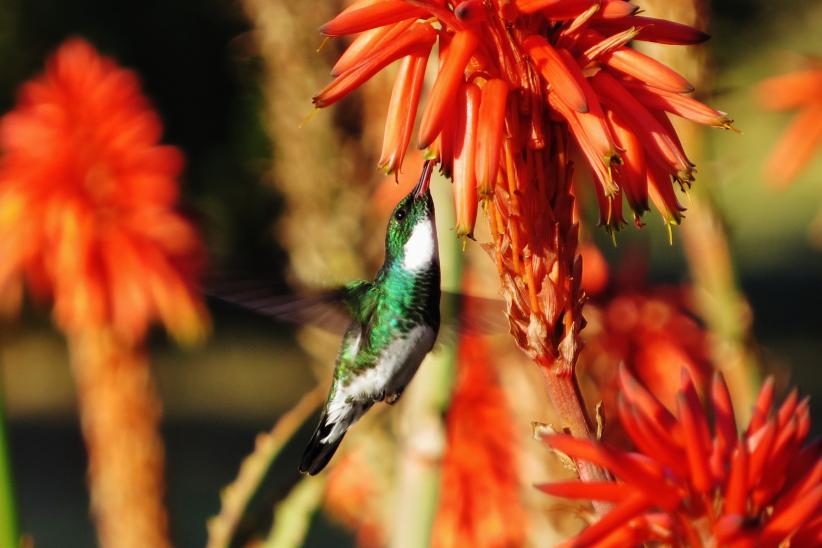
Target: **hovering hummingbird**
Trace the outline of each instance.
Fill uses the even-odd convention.
[[[303,454],[299,469],[301,473],[317,474],[325,467],[337,449],[349,427],[377,402],[396,403],[426,355],[433,347],[440,328],[440,269],[433,200],[430,193],[429,185],[433,164],[427,161],[416,187],[395,206],[387,226],[384,263],[373,281],[355,281],[340,290],[339,296],[351,317],[351,322],[345,332],[337,358],[331,386],[318,426]]]

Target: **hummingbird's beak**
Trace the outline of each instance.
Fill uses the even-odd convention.
[[[428,190],[433,169],[434,163],[432,160],[426,160],[424,164],[422,173],[412,192],[415,200],[424,195],[425,195]]]

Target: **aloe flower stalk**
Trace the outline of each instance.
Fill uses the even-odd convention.
[[[690,98],[694,86],[664,64],[626,46],[632,40],[648,40],[671,44],[696,44],[708,37],[696,29],[658,19],[636,18],[636,7],[626,2],[587,0],[464,0],[359,1],[320,28],[327,37],[361,33],[343,55],[345,70],[334,70],[333,80],[313,98],[315,106],[327,107],[399,58],[424,55],[437,45],[438,72],[430,91],[419,96],[420,118],[417,143],[454,181],[458,236],[472,236],[478,203],[485,211],[514,340],[545,372],[547,391],[565,425],[577,436],[588,437],[592,429],[573,374],[580,347],[582,266],[577,249],[578,230],[574,212],[572,149],[579,148],[593,173],[604,225],[611,231],[622,226],[622,196],[626,197],[637,221],[653,201],[668,225],[680,223],[682,209],[671,185],[688,186],[695,172],[668,118],[667,112],[726,129],[731,123],[724,115]],[[397,120],[386,123],[387,132],[407,131],[410,106],[388,110]],[[585,477],[603,477],[595,468],[581,461],[580,472]],[[386,135],[384,142],[406,147],[400,135]],[[473,168],[466,165],[466,146],[475,147]],[[383,151],[383,158],[400,158],[405,150]],[[402,70],[396,85],[413,85]],[[644,86],[645,96],[631,91],[637,85]],[[414,89],[404,95],[417,96]]]

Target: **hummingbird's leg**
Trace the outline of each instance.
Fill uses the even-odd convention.
[[[401,389],[389,395],[388,394],[384,401],[389,405],[394,405],[399,400],[403,393],[404,389]]]

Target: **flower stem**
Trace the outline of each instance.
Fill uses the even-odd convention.
[[[10,455],[2,394],[2,386],[0,386],[0,546],[16,547],[20,545],[20,537],[16,504],[14,482],[12,472]]]
[[[247,513],[249,503],[269,473],[274,462],[294,434],[311,418],[323,402],[327,387],[320,385],[303,396],[295,406],[279,418],[271,431],[257,436],[254,451],[245,457],[233,482],[221,490],[221,508],[219,514],[209,519],[207,523],[208,535],[207,548],[227,548],[235,543],[235,535],[243,518]],[[292,494],[296,506],[285,504],[286,512],[294,512],[301,515],[295,508],[308,508],[308,501],[313,499],[306,494]],[[283,520],[275,513],[275,524],[270,536],[278,538],[281,533],[278,522]],[[301,491],[313,488],[301,487]],[[292,530],[296,534],[297,529],[296,525]]]
[[[109,548],[170,547],[166,510],[164,506],[163,447],[159,432],[160,404],[156,395],[147,360],[141,351],[124,344],[109,330],[103,328],[72,334],[68,336],[72,370],[77,388],[81,425],[88,453],[91,507],[96,523],[100,544]]]
[[[583,439],[590,439],[595,437],[595,431],[585,406],[574,372],[563,363],[557,364],[546,361],[540,361],[539,365],[545,376],[548,396],[556,412],[563,422],[563,429],[567,429],[573,436]],[[578,469],[580,479],[584,481],[606,481],[610,480],[609,474],[601,468],[588,462],[579,460],[575,461]]]

